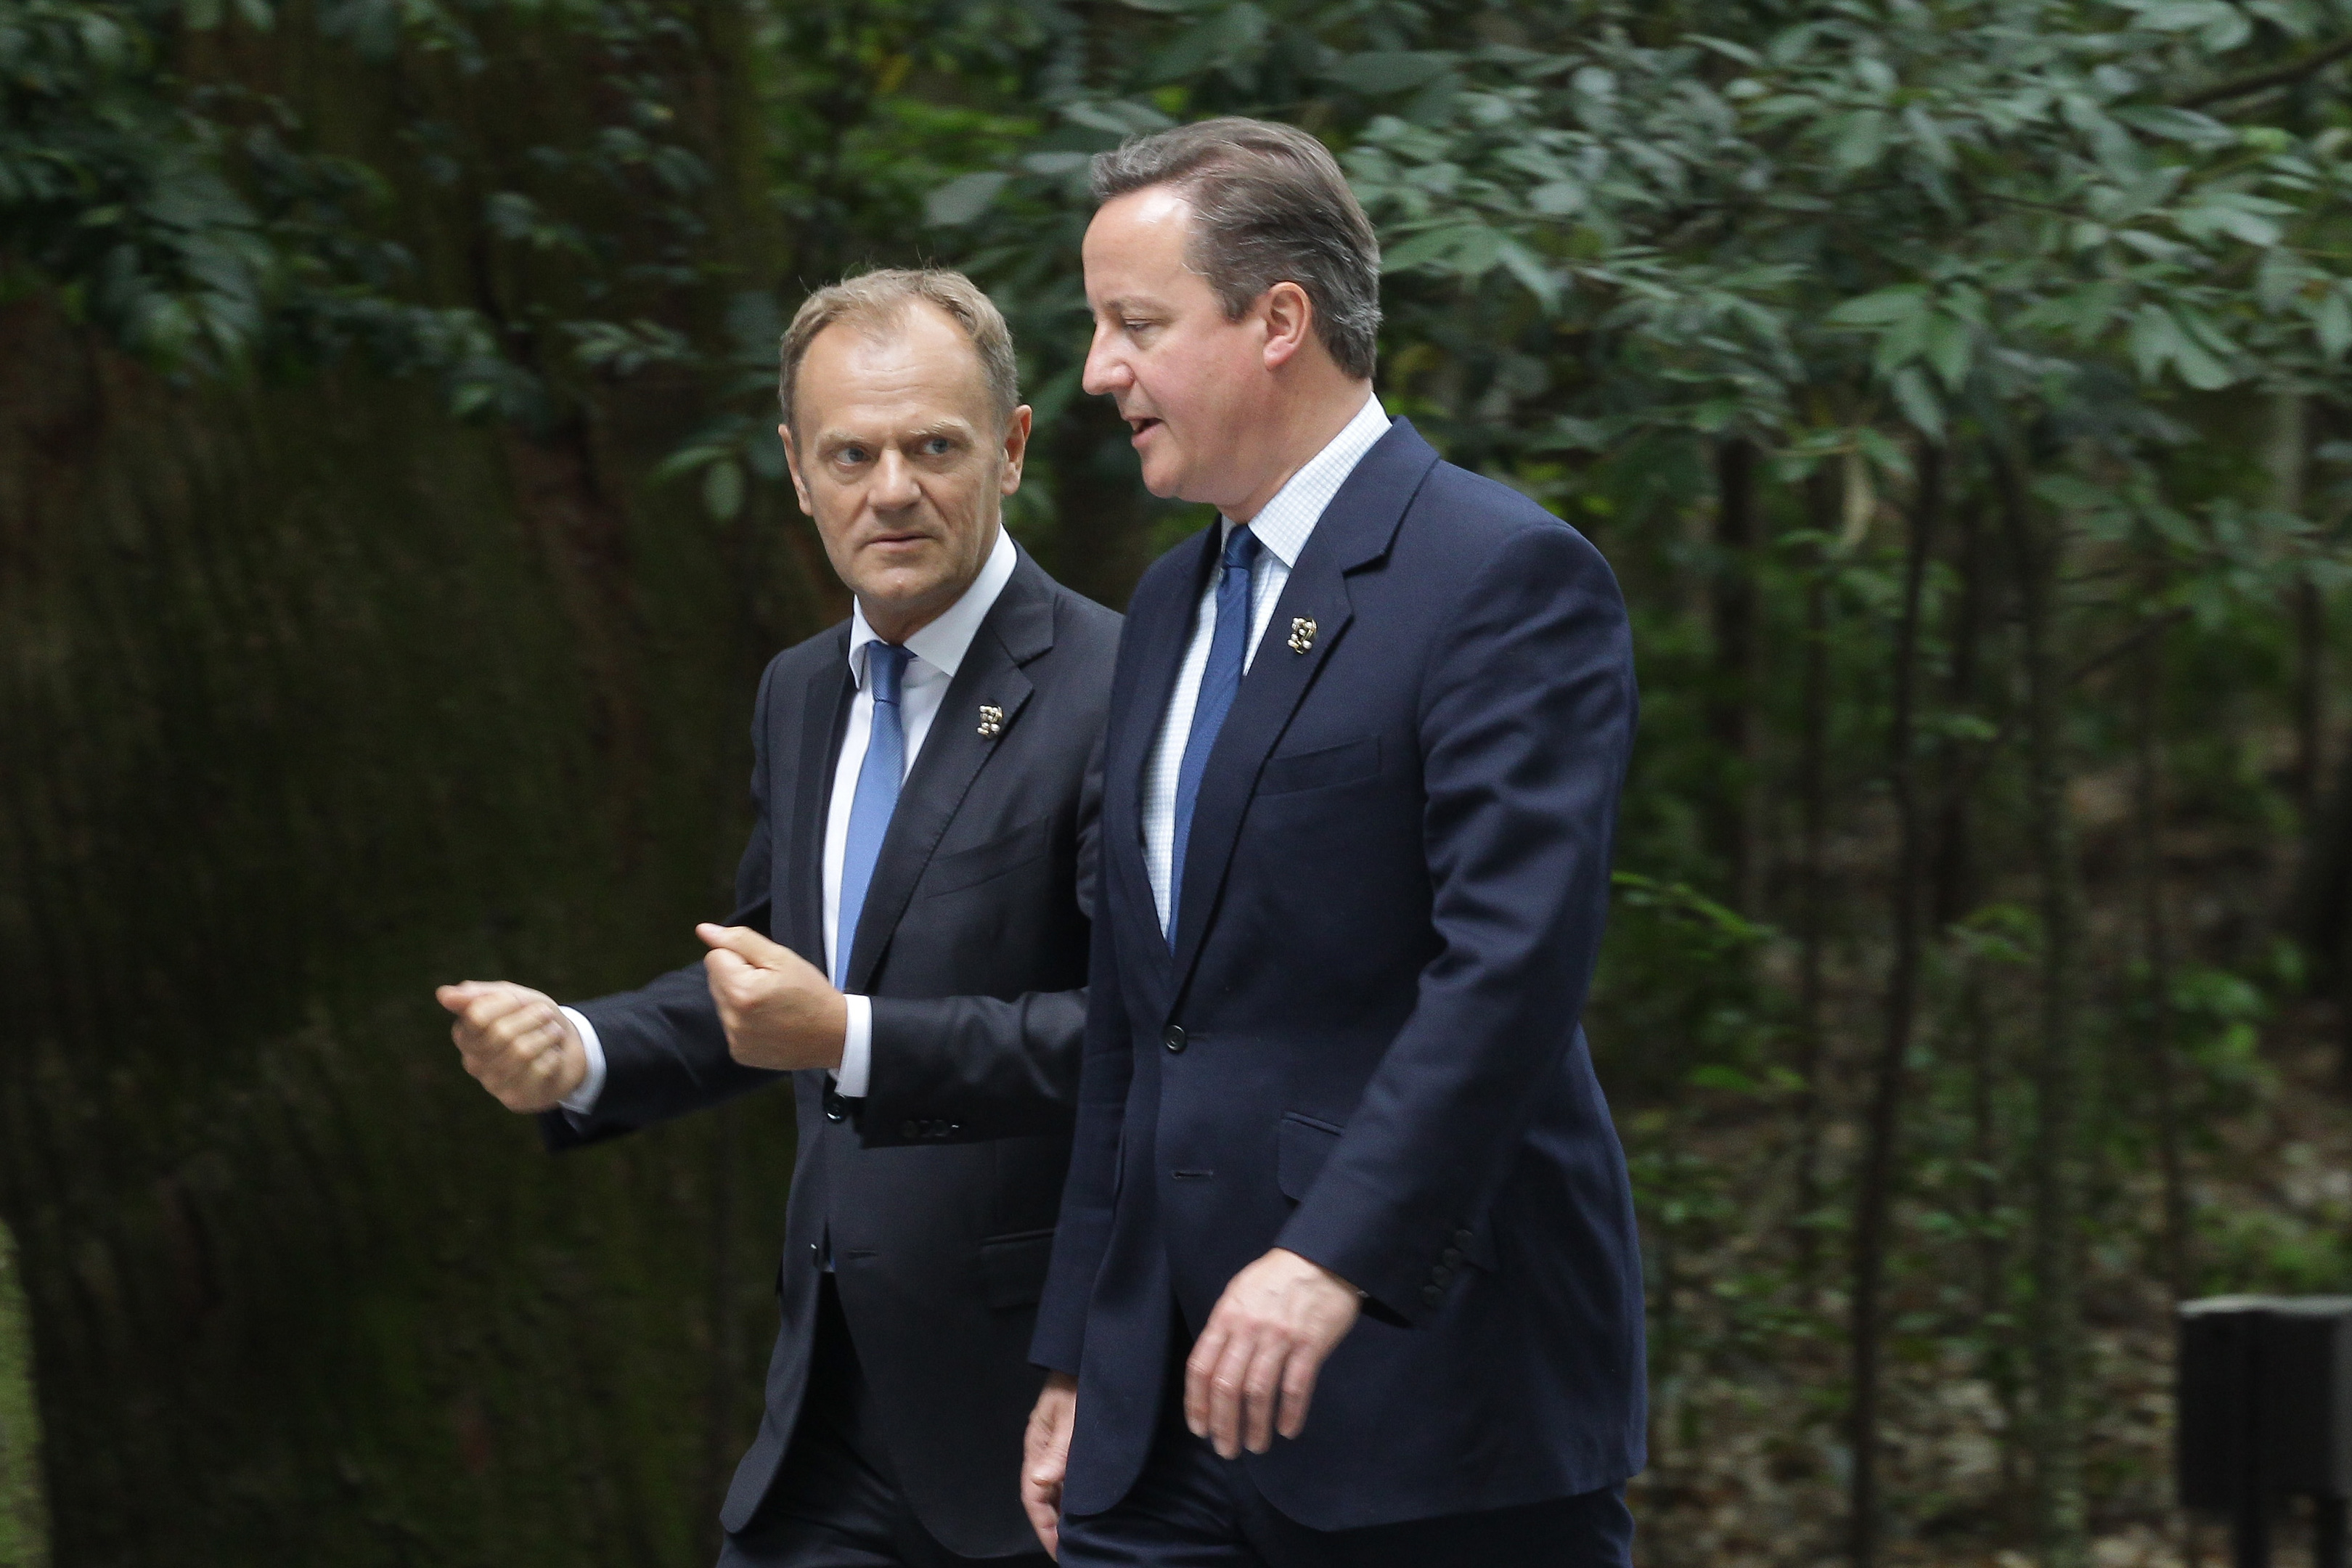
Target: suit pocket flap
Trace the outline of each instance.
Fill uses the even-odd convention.
[[[1048,815],[975,847],[936,857],[924,873],[919,888],[920,895],[928,897],[965,889],[995,877],[1044,855],[1050,847],[1055,819]]]
[[[981,1243],[980,1257],[983,1299],[990,1309],[1001,1310],[1034,1304],[1039,1300],[1047,1270],[1055,1232],[1049,1229],[992,1237]]]
[[[1277,1128],[1277,1184],[1282,1194],[1294,1201],[1302,1201],[1337,1143],[1341,1131],[1339,1126],[1295,1112],[1286,1112]]]
[[[1380,771],[1381,747],[1378,736],[1367,736],[1349,742],[1295,754],[1278,754],[1268,759],[1261,772],[1256,792],[1260,795],[1296,792],[1349,783],[1376,775]]]

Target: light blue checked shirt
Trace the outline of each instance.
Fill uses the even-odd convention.
[[[1276,492],[1249,524],[1262,546],[1251,571],[1252,632],[1243,655],[1246,674],[1290,574],[1324,510],[1363,457],[1391,426],[1376,396],[1368,396],[1362,410]],[[1211,573],[1195,610],[1192,632],[1145,773],[1142,805],[1147,866],[1160,924],[1167,925],[1172,880],[1171,863],[1178,776],[1215,628],[1218,574]],[[1221,519],[1221,542],[1235,525],[1230,519]]]

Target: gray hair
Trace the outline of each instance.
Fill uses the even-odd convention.
[[[917,301],[932,304],[959,324],[972,342],[994,412],[1001,424],[1019,406],[1016,359],[1011,333],[1002,314],[985,293],[961,272],[940,268],[889,268],[872,271],[835,283],[811,295],[800,307],[781,340],[778,393],[783,425],[795,434],[795,385],[798,370],[815,338],[830,326],[843,323],[875,334],[895,325]]]
[[[1366,379],[1373,374],[1379,321],[1380,251],[1374,231],[1332,155],[1316,137],[1288,125],[1227,116],[1136,138],[1091,160],[1091,191],[1098,203],[1153,185],[1169,185],[1185,196],[1194,217],[1186,261],[1206,279],[1230,319],[1238,319],[1267,289],[1281,281],[1296,282],[1308,297],[1318,336],[1343,373]]]

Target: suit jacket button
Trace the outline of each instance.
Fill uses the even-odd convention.
[[[1442,1288],[1436,1284],[1432,1284],[1423,1288],[1422,1294],[1424,1300],[1432,1306],[1435,1306],[1443,1300],[1444,1293]]]
[[[1186,1032],[1181,1026],[1170,1025],[1163,1035],[1163,1044],[1170,1053],[1181,1053],[1186,1048],[1187,1041]]]
[[[827,1107],[824,1114],[828,1122],[840,1123],[845,1120],[845,1113],[837,1104]]]
[[[902,1123],[900,1130],[901,1137],[911,1139],[920,1135],[920,1128],[916,1121],[909,1119]]]
[[[1433,1285],[1442,1286],[1447,1282],[1451,1276],[1451,1270],[1443,1264],[1432,1268],[1430,1278]]]
[[[1441,1262],[1449,1268],[1462,1262],[1464,1255],[1458,1248],[1448,1247],[1441,1255]]]
[[[809,1245],[809,1251],[812,1264],[821,1263],[821,1251],[818,1244],[814,1242]]]
[[[1453,1239],[1457,1247],[1466,1248],[1471,1246],[1475,1239],[1475,1235],[1471,1230],[1465,1228],[1454,1232]]]
[[[947,1124],[947,1130],[950,1134],[960,1133],[962,1130],[961,1124],[951,1121]]]

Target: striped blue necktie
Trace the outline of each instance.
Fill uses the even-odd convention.
[[[834,980],[838,988],[847,990],[850,962],[860,916],[886,833],[900,793],[905,768],[905,746],[900,701],[901,681],[910,653],[903,647],[878,641],[866,646],[866,675],[873,700],[872,721],[866,752],[860,765],[845,837],[835,927]]]
[[[1251,569],[1262,545],[1245,524],[1234,529],[1224,542],[1215,609],[1215,622],[1177,781],[1165,935],[1173,942],[1192,816],[1207,760],[1236,694],[1244,673],[1244,653],[1252,623]]]

